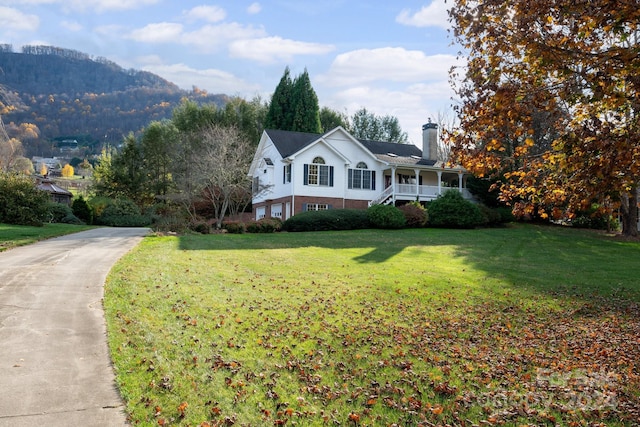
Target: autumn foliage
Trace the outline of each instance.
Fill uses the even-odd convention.
[[[451,74],[462,102],[458,109],[461,127],[452,137],[456,159],[478,176],[506,178],[500,185],[501,198],[514,206],[516,214],[571,219],[575,213],[595,207],[601,214],[620,209],[624,234],[637,235],[637,192],[640,173],[640,125],[638,118],[640,107],[640,59],[638,48],[640,9],[635,1],[584,0],[574,1],[542,0],[506,2],[497,0],[477,1],[457,0],[449,12],[456,38],[469,57],[464,75]]]

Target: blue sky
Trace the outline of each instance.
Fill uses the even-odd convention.
[[[307,68],[320,104],[351,115],[362,106],[377,115],[395,115],[413,143],[421,145],[421,126],[429,118],[435,121],[442,115],[453,117],[451,107],[453,94],[448,81],[448,70],[456,61],[457,46],[451,46],[444,0],[408,0],[400,2],[384,0],[269,0],[255,1],[227,0],[0,0],[0,43],[11,43],[16,51],[26,44],[51,45],[80,51],[95,57],[104,57],[124,67],[151,71],[187,90],[195,86],[209,92],[241,96],[249,100],[258,94],[268,99],[288,65],[294,77]]]

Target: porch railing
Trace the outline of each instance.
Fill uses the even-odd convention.
[[[460,189],[455,187],[433,186],[410,184],[396,184],[395,188],[396,190],[394,195],[392,186],[388,187],[377,197],[373,200],[369,202],[369,206],[383,203],[393,196],[397,199],[404,200],[415,200],[417,198],[423,201],[435,199],[441,194],[450,189],[461,191],[464,198],[469,199],[473,198],[470,192],[465,188]]]
[[[368,205],[370,206],[378,204],[381,204],[391,197],[393,193],[393,187],[389,186],[377,197],[369,202]]]

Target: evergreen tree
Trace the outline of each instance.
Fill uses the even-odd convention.
[[[265,121],[265,128],[269,129],[292,130],[293,124],[292,96],[293,94],[293,83],[290,77],[290,69],[286,67],[283,75],[272,97]]]
[[[319,133],[322,131],[320,120],[318,98],[311,84],[307,69],[294,80],[292,98],[293,122],[290,130],[302,132]]]

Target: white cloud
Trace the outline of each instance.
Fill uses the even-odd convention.
[[[295,55],[322,55],[331,52],[336,48],[332,45],[304,42],[276,37],[264,37],[260,38],[235,40],[229,46],[229,50],[232,57],[248,59],[263,63],[271,63],[281,61],[290,61]]]
[[[55,4],[59,4],[66,11],[79,11],[83,12],[90,10],[99,12],[112,11],[120,11],[138,9],[159,3],[163,0],[1,0],[6,4],[32,5]]]
[[[260,13],[261,9],[262,9],[261,5],[257,2],[253,2],[247,9],[247,13],[252,14],[256,14]]]
[[[390,48],[362,49],[344,53],[337,56],[326,73],[315,79],[320,84],[319,97],[326,91],[330,94],[328,99],[322,99],[332,108],[347,108],[349,115],[363,107],[378,115],[391,115],[397,117],[403,130],[408,133],[410,141],[419,146],[421,145],[421,126],[430,118],[435,121],[439,115],[450,111],[454,93],[450,86],[448,72],[451,66],[463,64],[455,56],[443,54],[429,56],[420,51]],[[331,88],[343,88],[333,93]]]
[[[178,42],[183,30],[182,24],[164,22],[162,23],[154,23],[133,31],[128,36],[128,38],[141,42],[151,43],[155,43]]]
[[[201,52],[209,53],[214,52],[238,39],[249,39],[257,37],[261,37],[265,35],[264,29],[250,26],[246,26],[236,23],[224,23],[216,25],[205,25],[193,31],[185,31],[183,25],[178,23],[164,22],[145,25],[145,27],[133,30],[127,36],[127,38],[146,43],[175,43],[187,46],[193,46]]]
[[[204,5],[195,7],[188,11],[185,11],[184,14],[188,19],[193,21],[198,20],[215,23],[224,20],[226,16],[226,11],[220,7],[216,6],[211,6]]]
[[[95,10],[99,12],[110,11],[119,11],[137,9],[150,5],[159,3],[162,0],[70,0],[72,1],[65,0],[61,0],[58,2],[68,9],[84,11],[87,10]]]
[[[444,0],[433,0],[428,6],[424,6],[418,11],[414,13],[411,10],[407,9],[402,10],[396,18],[396,22],[405,25],[419,27],[438,27],[446,29],[450,28],[448,20],[447,7]]]
[[[407,88],[395,90],[372,86],[360,85],[333,93],[326,103],[330,107],[336,109],[346,108],[347,114],[351,115],[364,106],[369,112],[381,116],[389,115],[397,117],[403,131],[407,132],[410,142],[421,148],[422,136],[421,126],[430,118],[435,121],[438,111],[432,106],[434,99],[426,98],[424,93],[414,92]]]
[[[260,28],[255,28],[251,26],[246,26],[236,23],[226,23],[218,25],[207,25],[195,31],[183,34],[181,38],[181,42],[186,45],[191,45],[196,47],[203,52],[212,52],[234,40],[251,38],[256,37],[261,37],[265,35],[264,29]]]
[[[122,34],[125,30],[123,26],[116,24],[111,25],[106,25],[98,26],[93,29],[93,32],[102,36],[109,37],[109,36],[118,35]]]
[[[387,47],[387,48],[355,50],[338,55],[334,60],[328,72],[319,78],[328,85],[339,86],[345,86],[380,80],[400,82],[416,82],[428,80],[447,80],[449,68],[459,63],[455,56],[446,54],[426,55],[421,51]]]
[[[181,63],[168,65],[162,64],[162,60],[156,56],[139,58],[147,63],[140,68],[160,76],[184,89],[190,90],[194,86],[204,89],[213,94],[221,93],[228,94],[233,94],[240,93],[249,95],[258,91],[258,85],[249,83],[234,75],[228,72],[216,69],[196,69]]]
[[[63,27],[73,32],[77,32],[82,30],[83,26],[79,23],[76,21],[63,21],[59,24]]]
[[[38,28],[40,21],[38,17],[39,16],[26,14],[16,9],[0,6],[0,28],[4,31],[32,31]]]

